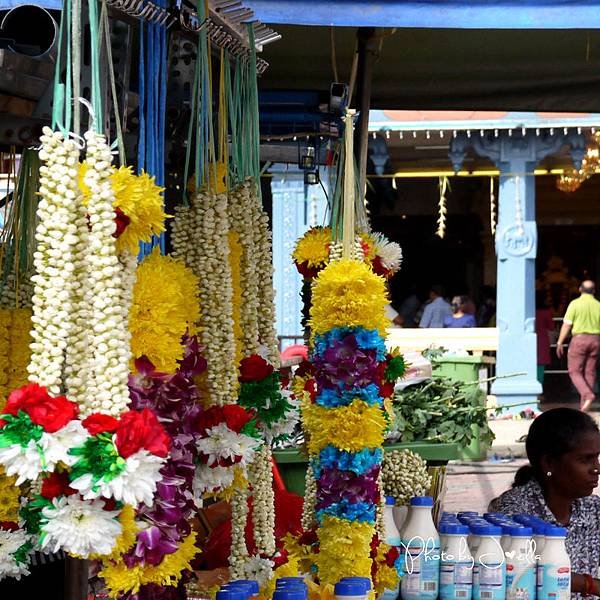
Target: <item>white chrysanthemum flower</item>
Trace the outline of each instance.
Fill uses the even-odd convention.
[[[51,434],[44,432],[39,444],[42,449],[46,465],[46,470],[51,471],[57,463],[62,462],[70,466],[80,458],[69,453],[70,449],[83,445],[89,436],[88,432],[79,420],[73,420],[55,433]]]
[[[30,574],[28,567],[29,565],[28,556],[26,562],[18,562],[13,555],[24,545],[30,540],[30,536],[22,529],[11,531],[0,529],[0,579],[7,577],[12,577],[19,580],[22,575],[26,576]],[[28,555],[33,551],[30,549]]]
[[[201,439],[197,440],[196,444],[199,452],[207,456],[207,464],[210,466],[217,464],[221,459],[228,460],[232,460],[241,457],[236,463],[242,466],[249,464],[252,460],[258,443],[257,440],[245,434],[235,432],[228,427],[226,423],[221,423],[212,427],[207,430],[207,436]]]
[[[207,493],[223,490],[231,486],[234,480],[234,467],[209,467],[208,465],[202,464],[197,467],[193,483],[193,489],[195,497],[200,497]]]
[[[42,458],[35,440],[30,440],[26,447],[16,444],[0,449],[0,462],[4,467],[7,475],[12,476],[18,476],[15,485],[20,485],[26,481],[33,481],[37,479],[41,472],[45,470],[42,463]]]
[[[375,243],[377,255],[379,256],[384,267],[391,271],[395,272],[399,270],[403,259],[401,247],[395,242],[390,241],[381,233],[374,233],[372,235]]]
[[[252,580],[256,580],[261,588],[265,586],[271,578],[273,573],[274,562],[271,560],[257,556],[252,556],[244,563],[243,571],[246,579]]]
[[[291,407],[282,418],[275,422],[269,427],[265,426],[263,428],[265,439],[269,445],[276,439],[284,436],[288,436],[292,434],[300,420],[300,402],[295,397],[291,391],[282,389],[281,393],[287,400]]]
[[[77,489],[86,500],[94,499],[99,497],[110,498],[135,506],[141,503],[151,506],[158,482],[162,478],[160,471],[165,459],[154,455],[143,449],[127,458],[125,470],[116,477],[108,481],[94,481],[91,473],[79,477],[70,484],[73,489]]]
[[[42,538],[41,549],[56,553],[60,549],[86,559],[90,554],[109,554],[113,549],[117,539],[122,531],[122,527],[118,519],[119,511],[108,511],[103,508],[104,502],[100,500],[92,501],[85,501],[74,495],[53,499],[53,506],[44,508],[42,514],[47,521],[41,526]]]

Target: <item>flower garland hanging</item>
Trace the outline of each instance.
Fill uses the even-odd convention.
[[[389,394],[385,372],[386,367],[385,332],[387,324],[384,310],[387,299],[384,279],[374,274],[366,263],[350,259],[343,259],[330,263],[315,280],[311,313],[312,347],[315,387],[310,396],[311,403],[303,406],[303,420],[308,436],[308,445],[317,484],[315,505],[319,551],[314,560],[321,585],[335,583],[343,576],[356,575],[372,577],[371,544],[375,534],[376,509],[381,495],[378,483],[382,457],[381,447],[388,420],[384,407],[384,397]]]
[[[8,384],[9,380],[9,375],[8,371],[10,362],[9,360],[10,352],[10,338],[11,316],[9,310],[0,308],[0,406],[3,407],[10,389]]]
[[[74,249],[77,243],[75,219],[77,214],[76,205],[79,192],[77,188],[77,168],[79,151],[73,140],[65,139],[60,132],[55,132],[44,126],[41,142],[40,159],[45,162],[40,168],[40,198],[37,211],[38,221],[35,238],[37,243],[34,259],[35,274],[31,279],[34,284],[32,328],[31,359],[28,369],[30,380],[45,386],[53,394],[58,395],[61,390],[64,355],[71,328],[69,306],[72,290],[76,284],[75,275],[71,268]]]
[[[8,389],[10,390],[19,388],[27,384],[27,367],[31,356],[31,352],[29,347],[32,311],[28,308],[10,309],[11,323],[9,333],[9,343],[10,347],[8,365]]]
[[[20,580],[21,576],[26,576],[30,575],[29,566],[30,557],[33,553],[32,537],[23,530],[18,528],[17,524],[3,524],[0,527],[0,581],[6,577],[10,577]]]
[[[131,346],[133,357],[138,358],[145,356],[154,366],[157,371],[171,373],[177,369],[177,361],[183,357],[184,348],[180,342],[186,331],[194,333],[200,314],[198,299],[198,278],[179,260],[161,254],[156,248],[138,267],[136,281],[133,288],[133,302],[130,315]]]

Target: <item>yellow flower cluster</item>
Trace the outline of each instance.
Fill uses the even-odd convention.
[[[118,561],[120,557],[132,548],[136,541],[136,537],[139,529],[135,520],[135,510],[133,506],[129,505],[124,505],[119,516],[119,520],[122,527],[122,532],[116,541],[115,545],[111,554],[107,556],[97,555],[90,556],[91,560],[101,558],[108,560]]]
[[[7,476],[3,468],[0,467],[0,521],[14,522],[18,522],[18,513],[20,505],[20,488],[16,484],[16,478],[12,476]]]
[[[26,384],[28,375],[27,368],[31,354],[30,349],[31,309],[25,308],[23,309],[0,309],[0,408],[3,407],[10,391]]]
[[[355,399],[349,406],[334,408],[329,408],[314,404],[304,405],[302,413],[304,427],[309,433],[308,449],[311,454],[316,454],[327,445],[332,445],[341,450],[345,450],[349,452],[357,452],[365,448],[375,448],[381,446],[383,442],[384,433],[387,423],[381,408],[375,405],[370,406],[360,399]]]
[[[241,272],[242,250],[238,233],[231,230],[228,235],[229,243],[229,260],[232,276],[232,288],[233,328],[235,340],[235,364],[239,365],[242,359],[242,343],[243,333],[241,325],[242,296],[241,277]]]
[[[128,592],[136,594],[141,586],[152,583],[164,586],[174,586],[179,582],[184,571],[190,569],[191,562],[199,551],[195,544],[196,533],[192,531],[183,541],[179,547],[174,553],[166,555],[159,565],[154,566],[139,564],[129,568],[122,560],[105,564],[99,574],[105,581],[111,598],[115,598]]]
[[[331,229],[328,227],[313,227],[306,232],[297,242],[292,255],[293,260],[298,264],[306,263],[309,268],[321,268],[325,266],[329,260],[329,249],[332,239]]]
[[[115,197],[113,208],[118,208],[131,220],[117,241],[117,252],[127,250],[137,253],[140,242],[150,242],[153,235],[158,235],[165,230],[164,222],[167,217],[164,210],[162,193],[165,189],[156,185],[155,178],[144,172],[139,175],[135,175],[131,167],[121,166],[119,169],[112,167],[111,182]],[[91,191],[84,181],[87,165],[82,163],[79,169],[79,187],[83,194],[86,205]]]
[[[326,584],[334,584],[344,577],[351,576],[370,577],[372,562],[370,558],[370,546],[375,530],[372,524],[361,522],[352,522],[327,515],[323,518],[322,526],[317,531],[320,552],[315,555],[315,562],[317,566],[321,585]]]
[[[376,567],[376,572],[375,579],[373,583],[376,596],[379,597],[387,589],[391,590],[396,588],[399,582],[399,578],[397,570],[393,567],[389,567],[386,563],[385,555],[391,548],[387,544],[380,543],[377,551],[377,555],[375,559]]]
[[[159,371],[174,372],[177,367],[177,360],[182,358],[183,354],[181,339],[188,329],[193,334],[200,316],[197,277],[180,261],[167,256],[162,256],[156,248],[137,268],[137,278],[133,291],[133,300],[130,315],[131,348],[133,357],[147,356]]]
[[[322,334],[336,327],[350,327],[359,326],[371,330],[377,329],[384,338],[389,322],[385,315],[385,306],[388,301],[385,280],[374,274],[370,267],[360,260],[342,259],[333,262],[320,272],[313,286],[310,326],[313,334]]]

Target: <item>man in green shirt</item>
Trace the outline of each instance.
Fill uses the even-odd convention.
[[[595,283],[590,280],[584,280],[580,287],[581,296],[570,303],[564,317],[557,344],[557,357],[562,358],[564,351],[564,343],[570,332],[572,336],[568,349],[568,371],[573,384],[576,388],[580,395],[580,408],[585,411],[590,407],[595,398],[595,390],[597,367],[597,360],[600,353],[600,303],[595,297]]]

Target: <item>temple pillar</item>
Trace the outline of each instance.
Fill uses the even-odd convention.
[[[539,161],[568,144],[576,164],[581,162],[585,149],[585,139],[579,134],[571,133],[556,135],[544,130],[541,135],[528,130],[521,133],[502,132],[495,136],[492,131],[485,136],[458,134],[452,141],[450,155],[455,171],[459,171],[467,149],[472,148],[477,154],[490,158],[500,170],[498,202],[498,221],[495,238],[497,269],[497,311],[496,320],[499,331],[496,371],[498,378],[493,382],[492,393],[497,396],[499,406],[505,406],[508,412],[517,413],[527,408],[537,409],[537,396],[543,391],[537,379],[537,346],[535,328],[535,265],[537,246],[537,230],[535,216],[535,183],[534,170]]]

